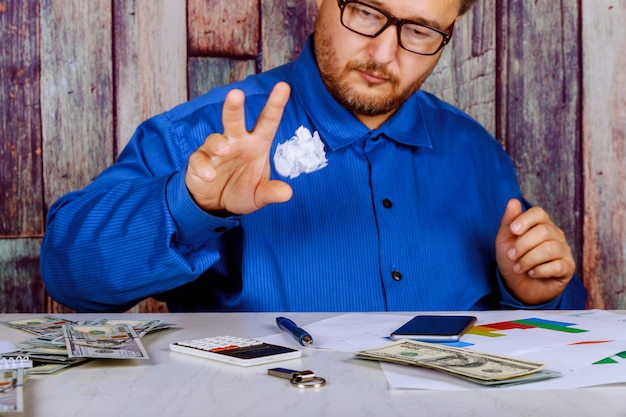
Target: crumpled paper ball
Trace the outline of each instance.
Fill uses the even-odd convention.
[[[300,126],[296,131],[294,136],[289,140],[277,146],[274,158],[274,165],[277,172],[284,177],[295,178],[301,174],[314,172],[327,166],[328,161],[325,154],[323,142],[321,140],[317,131],[312,134],[306,127]]]

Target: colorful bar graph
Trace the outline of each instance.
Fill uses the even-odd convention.
[[[517,329],[522,330],[542,328],[541,329],[564,332],[571,333],[581,333],[588,332],[588,330],[576,328],[576,323],[571,323],[555,321],[537,318],[528,318],[524,319],[502,322],[492,323],[475,326],[467,333],[489,337],[501,337],[507,335],[500,332]]]
[[[623,359],[626,359],[626,351],[624,351],[617,354],[612,357],[608,357],[599,361],[593,363],[593,365],[614,364],[616,364],[620,362],[616,359],[613,358],[615,357]]]
[[[583,333],[589,331],[587,330],[570,327],[577,325],[574,323],[567,323],[547,320],[534,318],[530,318],[516,321],[515,322],[533,327],[570,333]]]

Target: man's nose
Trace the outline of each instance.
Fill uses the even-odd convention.
[[[383,64],[388,63],[394,59],[397,52],[400,47],[398,33],[399,28],[395,25],[391,25],[376,37],[371,39],[369,52],[375,62]]]

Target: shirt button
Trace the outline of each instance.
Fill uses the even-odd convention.
[[[393,270],[391,274],[392,278],[394,281],[398,281],[402,280],[402,274],[400,271],[396,270]]]
[[[382,202],[384,207],[387,208],[391,208],[393,204],[392,203],[389,199],[384,199]]]
[[[226,231],[227,231],[227,227],[223,226],[219,227],[218,227],[214,229],[214,232],[218,233],[222,233]]]

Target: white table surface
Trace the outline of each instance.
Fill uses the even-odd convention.
[[[446,392],[411,390],[390,390],[379,362],[353,361],[351,353],[310,349],[304,349],[303,358],[246,368],[169,351],[169,343],[195,338],[228,334],[245,337],[262,337],[276,333],[275,321],[276,313],[192,313],[187,314],[60,314],[56,316],[77,320],[108,318],[161,319],[176,324],[178,328],[146,335],[142,340],[151,358],[147,360],[97,360],[49,375],[32,375],[24,386],[24,413],[12,413],[11,416],[79,417],[172,416],[340,416],[345,417],[390,416],[588,416],[597,417],[626,416],[626,385],[547,391],[525,391],[479,390],[467,392]],[[326,387],[302,390],[291,387],[287,380],[267,375],[267,368],[282,367],[299,370],[309,369],[328,380]],[[332,316],[326,313],[288,313],[301,326]],[[0,339],[17,343],[32,336],[24,332],[0,326]],[[0,314],[1,321],[38,316],[33,314]]]

